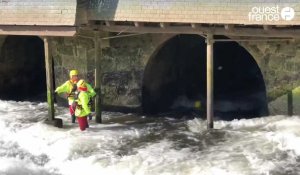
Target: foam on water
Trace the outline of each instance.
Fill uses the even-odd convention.
[[[249,120],[236,120],[229,122],[221,121],[217,121],[215,125],[217,129],[213,132],[219,133],[223,133],[225,142],[224,140],[218,141],[202,152],[210,155],[213,157],[207,157],[206,160],[212,162],[219,159],[219,162],[225,163],[225,169],[229,170],[232,165],[235,167],[229,172],[232,173],[244,167],[238,174],[300,174],[299,158],[300,154],[299,150],[300,132],[300,121],[299,117],[273,116],[274,117],[257,118]],[[196,134],[205,132],[203,129],[205,122],[195,119],[188,122],[189,130]],[[221,157],[222,150],[229,157]],[[241,166],[235,166],[240,164],[235,161],[239,161],[244,164]],[[215,155],[211,154],[213,151],[217,151]]]
[[[109,122],[105,124],[96,124],[92,121],[87,131],[80,132],[77,125],[71,124],[67,108],[56,107],[56,115],[64,121],[64,129],[56,128],[43,123],[47,116],[47,105],[43,103],[0,101],[0,174],[14,175],[25,174],[41,175],[59,174],[66,175],[99,174],[114,175],[118,174],[127,175],[154,175],[158,174],[167,175],[210,175],[214,174],[218,175],[289,174],[299,174],[300,170],[299,162],[300,150],[300,117],[275,116],[245,120],[223,121],[216,121],[214,130],[207,132],[206,127],[206,121],[201,119],[184,120],[173,119],[171,115],[163,119],[155,119],[144,122],[137,122],[132,119],[124,122],[130,116],[119,113],[104,113],[103,118],[107,121],[115,121],[122,120],[123,122]],[[141,119],[146,120],[141,116],[134,116]]]

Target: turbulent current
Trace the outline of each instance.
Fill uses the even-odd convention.
[[[282,116],[274,116],[244,120],[222,121],[215,121],[215,130],[206,131],[206,121],[200,118],[176,119],[170,115],[153,118],[131,114],[113,113],[104,112],[103,117],[103,124],[97,124],[92,120],[87,131],[81,132],[76,124],[71,124],[67,108],[61,107],[56,107],[56,118],[63,118],[64,128],[60,129],[43,123],[47,116],[47,103],[0,101],[0,175],[7,175],[128,175],[270,175],[293,175],[300,174],[300,119],[297,115],[292,117]]]

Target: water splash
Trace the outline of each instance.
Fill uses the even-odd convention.
[[[80,132],[77,125],[72,125],[67,109],[55,106],[57,118],[63,118],[64,128],[60,129],[47,125],[43,122],[47,116],[47,104],[26,102],[0,101],[0,174],[14,175],[18,174],[43,175],[111,174],[146,175],[164,174],[189,175],[199,174],[210,175],[214,174],[223,175],[236,174],[240,175],[283,174],[298,174],[300,170],[300,151],[299,147],[300,141],[300,117],[273,116],[269,117],[228,121],[216,121],[214,130],[207,132],[206,127],[206,121],[199,118],[189,120],[175,119],[170,116],[166,116],[151,118],[132,114],[108,113],[103,114],[104,124],[97,124],[92,121],[87,131]]]

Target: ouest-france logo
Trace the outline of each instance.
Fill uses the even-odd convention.
[[[265,22],[269,21],[270,22],[274,21],[278,21],[282,20],[289,21],[293,20],[295,17],[295,10],[291,7],[287,7],[281,8],[277,5],[278,6],[270,6],[252,7],[249,13],[248,12],[249,21]]]

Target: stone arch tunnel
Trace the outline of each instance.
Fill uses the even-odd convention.
[[[46,101],[46,83],[44,51],[44,46],[43,42],[39,37],[27,36],[6,36],[0,45],[0,78],[0,99],[5,100],[12,100],[23,101],[27,100],[38,101]]]
[[[145,69],[143,82],[142,97],[142,102],[143,112],[151,114],[174,111],[193,111],[194,102],[200,100],[202,104],[202,111],[205,112],[206,94],[206,46],[205,39],[198,35],[177,35],[167,41],[161,46],[157,50],[151,57]],[[268,109],[265,83],[260,69],[254,59],[248,52],[248,51],[235,42],[216,42],[214,50],[214,89],[215,107],[214,112],[217,117],[230,120],[234,118],[248,118],[268,115]],[[225,38],[221,36],[218,38]]]

